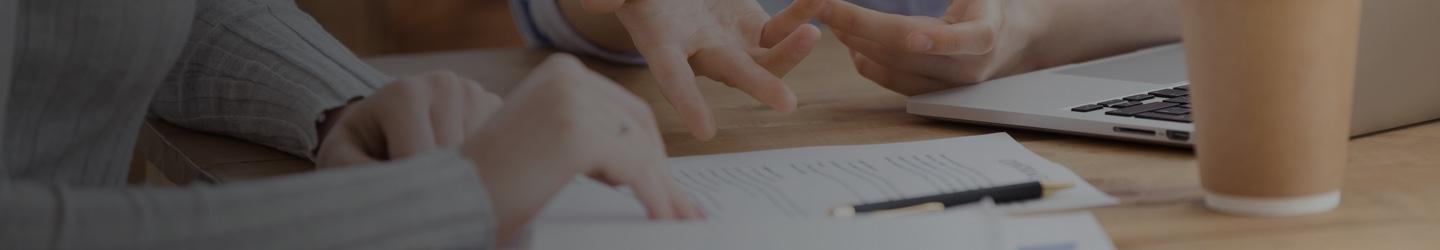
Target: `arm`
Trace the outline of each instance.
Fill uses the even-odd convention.
[[[59,186],[15,179],[0,179],[0,231],[0,248],[9,249],[326,249],[489,248],[495,245],[495,217],[486,190],[473,164],[453,151],[446,151],[385,164],[326,171],[312,174],[212,187],[166,188],[91,188]]]
[[[327,121],[325,111],[344,106],[353,99],[368,95],[391,79],[363,62],[327,33],[289,0],[202,0],[197,3],[197,12],[189,40],[177,63],[153,99],[151,113],[183,127],[241,138],[313,160],[322,134],[316,122]]]
[[[1037,69],[1041,69],[1089,60],[1180,40],[1180,30],[1178,0],[1114,0],[1092,1],[1029,1],[1044,25],[1035,38],[1028,56]]]
[[[516,96],[520,111],[506,112],[513,115],[484,133],[462,155],[453,150],[439,150],[399,160],[240,184],[178,188],[122,188],[106,186],[74,186],[46,182],[51,176],[27,176],[26,166],[0,165],[0,249],[487,249],[493,247],[497,233],[515,233],[542,206],[547,197],[577,173],[587,173],[652,195],[641,197],[652,209],[684,204],[683,193],[663,191],[676,189],[673,180],[652,178],[663,175],[664,150],[648,109],[636,98],[595,73],[588,73],[571,57],[564,64],[569,74],[553,74],[544,70],[534,75],[550,78],[548,91],[526,91]],[[149,0],[143,7],[174,7],[163,13],[184,13],[183,17],[160,20],[180,27],[190,17],[194,6]],[[68,175],[101,176],[118,173],[114,168],[90,168],[62,173]],[[630,133],[615,134],[614,127],[567,126],[574,124],[602,124],[634,127]],[[179,54],[176,46],[160,46],[159,56]],[[682,209],[678,211],[659,211],[662,217],[696,213]]]
[[[399,162],[233,185],[180,188],[124,188],[106,180],[120,180],[117,175],[124,175],[125,162],[107,162],[103,152],[129,152],[131,144],[110,144],[91,147],[71,147],[80,150],[44,153],[82,161],[99,161],[82,168],[53,165],[55,161],[0,161],[0,249],[220,249],[485,248],[493,245],[495,214],[474,164],[450,151]],[[24,23],[38,27],[19,34],[16,65],[26,65],[16,71],[35,72],[25,79],[74,79],[93,81],[86,92],[116,90],[159,82],[180,50],[195,14],[195,2],[162,0],[117,2],[34,0],[21,9]],[[84,119],[105,111],[121,112],[113,115],[139,118],[138,110],[108,106],[91,106],[95,113],[54,113],[50,116],[81,116],[72,120],[43,119],[46,126],[70,128],[74,136],[89,136],[94,128],[134,133],[134,126],[119,124],[98,124],[94,121],[140,122],[132,119]],[[42,111],[50,101],[16,101],[12,95],[0,95],[13,108]],[[0,89],[43,86],[49,82],[24,80],[11,87],[11,78],[0,79]],[[25,124],[37,118],[12,115],[0,118],[0,124]],[[71,39],[128,36],[120,40],[83,43]],[[98,98],[142,98],[149,95],[117,96],[124,91]],[[86,182],[66,181],[76,176],[102,180]],[[120,45],[95,49],[88,45],[108,42]],[[124,74],[109,74],[95,68],[125,70]],[[75,102],[57,94],[52,101]],[[88,74],[84,77],[67,77],[63,74]],[[114,48],[128,49],[125,53],[114,52]],[[75,58],[57,62],[50,58]],[[74,35],[107,33],[103,36]],[[5,155],[13,155],[8,146]]]
[[[873,11],[841,0],[828,0],[829,10],[821,18],[851,51],[852,60],[860,74],[891,90],[904,94],[913,95],[978,83],[992,79],[1070,63],[1179,40],[1176,0],[1106,0],[1087,1],[1003,0],[954,0],[941,17],[911,16]]]

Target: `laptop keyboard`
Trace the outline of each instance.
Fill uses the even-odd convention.
[[[1071,111],[1085,113],[1103,111],[1107,115],[1186,123],[1192,123],[1189,99],[1188,85],[1164,89],[1133,95],[1118,99],[1104,101],[1072,108]]]

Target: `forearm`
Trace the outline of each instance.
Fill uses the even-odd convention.
[[[489,249],[495,245],[492,208],[473,165],[452,150],[393,162],[234,184],[177,188],[92,188],[57,186],[40,183],[0,179],[0,232],[0,249]]]
[[[1152,46],[1179,41],[1180,35],[1178,0],[1104,0],[1082,1],[1027,0],[1019,3],[1038,20],[1027,55],[1031,65],[1038,69],[1051,67],[1098,58]]]
[[[569,24],[573,27],[586,39],[604,49],[619,52],[636,52],[632,39],[615,14],[596,14],[588,12],[584,9],[580,0],[533,0],[537,1],[557,1],[562,13]]]

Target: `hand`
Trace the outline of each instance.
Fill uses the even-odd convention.
[[[477,83],[447,71],[437,71],[398,80],[383,87],[367,98],[344,107],[327,133],[319,150],[317,164],[320,168],[357,165],[403,158],[440,148],[457,147],[492,114],[500,108],[502,101],[498,96],[486,91]]]
[[[850,48],[855,67],[865,77],[893,91],[908,95],[915,95],[960,86],[969,85],[1002,76],[1034,70],[1036,64],[1028,61],[1026,51],[1041,22],[1035,21],[1032,12],[1025,5],[1029,2],[996,0],[954,0],[943,17],[904,16],[878,12],[838,0],[828,0],[828,8],[821,16],[821,20],[832,28],[839,40]]]
[[[669,173],[664,147],[651,111],[645,102],[611,81],[587,69],[573,56],[558,54],[551,57],[531,73],[530,77],[508,96],[507,104],[474,136],[469,138],[461,151],[476,164],[494,202],[502,240],[510,237],[538,212],[550,198],[578,174],[585,174],[607,184],[630,187],[653,219],[689,219],[703,216]]]
[[[796,109],[796,99],[791,91],[780,79],[809,54],[819,36],[819,30],[807,22],[822,9],[823,0],[800,0],[772,19],[754,0],[580,0],[587,10],[596,13],[615,13],[633,41],[635,47],[647,60],[663,93],[682,116],[693,135],[702,140],[713,138],[716,128],[706,103],[694,82],[697,73],[741,90],[778,111],[787,112]]]

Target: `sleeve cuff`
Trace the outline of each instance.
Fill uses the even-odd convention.
[[[628,52],[620,52],[603,49],[586,39],[573,27],[566,20],[555,0],[511,0],[512,15],[513,15],[521,33],[525,38],[529,47],[547,47],[582,54],[617,63],[635,65],[645,64],[645,60],[638,53]]]

